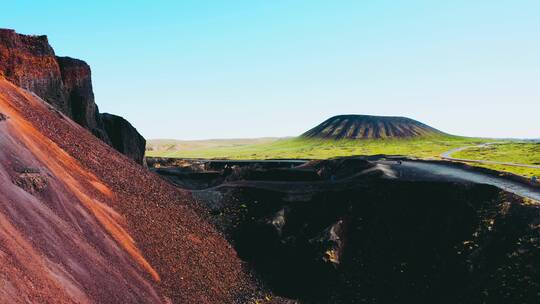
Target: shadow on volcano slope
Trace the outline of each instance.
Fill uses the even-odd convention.
[[[538,205],[501,191],[493,186],[468,183],[425,181],[406,181],[395,178],[387,167],[356,158],[311,162],[293,169],[264,169],[259,166],[236,168],[224,173],[223,184],[210,189],[194,191],[194,195],[212,210],[212,221],[228,236],[242,258],[250,263],[265,283],[277,294],[309,303],[535,303],[539,295],[539,236],[540,213]]]

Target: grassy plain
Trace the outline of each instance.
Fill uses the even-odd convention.
[[[145,156],[184,158],[229,159],[323,159],[341,156],[386,154],[391,155],[401,155],[429,159],[438,159],[442,153],[452,149],[467,146],[471,146],[494,141],[490,139],[473,138],[450,136],[429,136],[420,138],[406,139],[352,140],[325,140],[321,139],[293,138],[230,139],[194,141],[150,140],[148,146],[153,151],[147,151]],[[503,143],[485,147],[471,148],[452,154],[452,157],[477,160],[485,160],[535,165],[540,165],[540,143],[524,143],[507,141]],[[470,163],[470,165],[479,166],[529,177],[534,176],[540,176],[540,169],[500,165]]]
[[[452,154],[452,157],[465,159],[482,160],[502,162],[540,166],[540,143],[507,142],[505,143],[490,145],[482,147],[474,147]],[[475,164],[475,165],[497,170],[509,172],[528,177],[535,176],[540,176],[540,169],[500,165]]]
[[[223,142],[219,145],[213,145],[199,148],[195,145],[188,145],[183,149],[147,151],[147,156],[187,158],[209,158],[232,159],[322,159],[340,156],[385,154],[402,155],[425,158],[437,158],[442,153],[451,149],[469,145],[474,145],[486,142],[489,140],[449,136],[428,136],[420,138],[404,139],[362,140],[332,140],[297,138],[280,139],[259,143],[251,143],[243,145],[227,145]]]

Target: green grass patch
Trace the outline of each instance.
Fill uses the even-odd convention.
[[[452,157],[467,159],[494,161],[520,164],[535,165],[540,165],[540,143],[531,143],[510,142],[506,143],[496,144],[483,147],[477,147],[471,148],[452,154]],[[509,172],[528,177],[535,176],[540,176],[540,169],[536,169],[520,167],[500,165],[489,165],[475,164],[475,165],[492,169]]]
[[[429,136],[420,138],[402,139],[358,140],[332,140],[299,138],[283,139],[267,143],[242,145],[231,147],[216,147],[208,149],[187,149],[172,151],[147,151],[147,156],[188,158],[196,158],[245,159],[324,159],[341,156],[386,154],[410,156],[424,158],[438,158],[440,154],[451,149],[469,145],[474,145],[490,141],[485,139],[479,139],[449,136]]]
[[[172,149],[145,152],[147,156],[182,158],[230,159],[324,159],[341,156],[388,154],[392,155],[401,155],[429,159],[438,159],[442,153],[452,149],[467,146],[471,146],[494,141],[490,139],[484,139],[447,136],[429,136],[420,138],[402,139],[355,140],[333,140],[298,138],[276,139],[258,141],[250,140],[223,140],[200,143],[200,141],[192,142],[186,141]],[[483,148],[472,148],[452,154],[453,157],[467,159],[496,161],[536,165],[540,164],[540,144],[532,143],[507,142]],[[469,163],[471,165],[512,173],[527,177],[540,176],[540,169],[535,169],[501,165],[489,165]]]

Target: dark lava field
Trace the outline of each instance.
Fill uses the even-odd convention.
[[[209,210],[207,217],[226,236],[266,289],[286,302],[315,303],[537,303],[540,296],[540,209],[538,204],[488,185],[433,178],[401,178],[388,166],[358,156],[320,161],[246,162],[172,160],[168,159],[149,159],[149,167],[182,189],[190,189],[194,198]]]

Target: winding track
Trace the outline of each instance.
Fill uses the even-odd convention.
[[[450,164],[428,162],[412,160],[402,160],[399,162],[395,160],[378,160],[373,162],[378,164],[377,169],[382,170],[387,178],[396,178],[413,181],[422,181],[461,182],[487,184],[522,197],[531,199],[540,202],[540,188],[516,181],[510,180],[506,178],[465,169],[454,166]],[[261,181],[237,181],[235,182],[229,182],[220,186],[236,184],[245,186],[249,185],[271,189],[279,189],[293,193],[306,191],[306,187],[313,191],[313,187],[327,187],[328,183],[306,182]]]
[[[491,161],[483,160],[477,160],[469,159],[455,158],[451,156],[454,153],[462,151],[467,149],[481,147],[488,147],[486,146],[497,144],[496,142],[492,143],[488,143],[475,146],[469,146],[457,148],[450,150],[445,152],[440,155],[441,158],[447,160],[464,162],[475,163],[487,164],[502,165],[508,166],[523,167],[536,169],[540,169],[540,165],[517,164],[516,163],[504,162]]]
[[[388,177],[393,178],[398,178],[406,180],[420,181],[424,180],[429,181],[449,181],[478,183],[491,185],[513,194],[540,202],[540,188],[520,182],[501,177],[454,166],[450,164],[425,162],[420,160],[415,160],[401,159],[401,161],[391,160],[372,160],[380,165],[378,169],[383,169]],[[277,182],[275,181],[244,181],[240,182],[230,182],[226,184],[238,184],[247,185],[254,184],[270,188],[288,189],[289,192],[302,191],[304,187],[312,187],[314,182],[306,183]],[[308,160],[260,160],[256,163],[284,163],[289,162],[293,165],[302,164]],[[468,161],[454,158],[449,155],[455,152],[466,149],[471,147],[464,147],[444,152],[442,157],[449,160]],[[230,160],[219,160],[216,162],[228,163]],[[484,161],[488,163],[506,164],[504,163],[492,162]],[[480,161],[470,160],[470,162],[484,162]],[[529,166],[535,169],[540,166]],[[215,160],[207,160],[211,162]]]
[[[455,167],[451,165],[431,163],[419,161],[413,161],[405,160],[399,164],[395,161],[379,161],[377,162],[388,166],[397,173],[397,177],[407,180],[422,180],[447,181],[468,182],[486,184],[495,186],[501,189],[519,196],[529,198],[540,202],[540,189],[526,184],[500,177],[467,170],[462,168]]]

